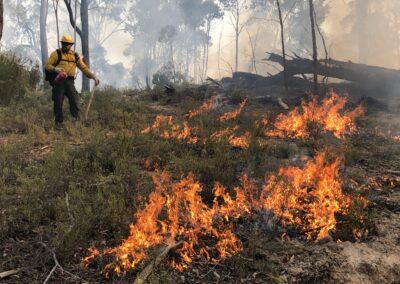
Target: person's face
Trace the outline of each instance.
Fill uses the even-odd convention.
[[[68,52],[69,51],[72,49],[73,44],[62,43],[62,46],[63,50]]]

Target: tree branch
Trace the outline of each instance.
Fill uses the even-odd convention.
[[[73,11],[71,6],[71,2],[67,0],[64,0],[64,2],[68,11],[70,22],[73,28],[77,30],[76,31],[81,38],[82,36],[82,32],[80,28],[76,26],[76,24],[74,18]]]

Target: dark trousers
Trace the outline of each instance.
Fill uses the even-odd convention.
[[[79,109],[77,103],[77,97],[78,93],[75,87],[74,82],[74,78],[68,77],[63,84],[54,84],[52,92],[54,104],[54,108],[55,122],[58,123],[63,123],[63,107],[64,95],[68,98],[70,110],[71,115],[75,118],[79,118]]]

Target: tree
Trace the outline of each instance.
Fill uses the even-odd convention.
[[[0,42],[2,38],[3,24],[3,0],[0,0]]]
[[[172,0],[168,1],[158,0],[137,0],[129,9],[125,23],[125,29],[133,40],[132,44],[125,50],[125,54],[133,57],[134,63],[134,69],[131,73],[134,81],[146,82],[149,88],[152,75],[166,66],[169,68],[173,67],[175,71],[185,75],[186,79],[203,80],[208,66],[208,47],[211,42],[210,32],[213,20],[222,16],[219,7],[211,0]],[[173,66],[170,64],[173,60]]]
[[[251,2],[247,0],[219,0],[223,8],[228,14],[230,22],[234,30],[235,44],[235,64],[234,71],[237,72],[239,64],[239,39],[242,32],[248,23],[251,17],[243,20],[244,15],[245,11],[247,11],[250,6]]]
[[[48,57],[47,33],[46,26],[48,10],[48,0],[41,0],[40,13],[40,40],[41,50],[42,68],[43,73],[45,67],[44,67]]]
[[[88,0],[81,0],[80,11],[81,24],[81,28],[77,27],[76,18],[76,14],[74,14],[71,4],[72,0],[64,0],[65,5],[66,5],[71,25],[74,28],[81,39],[81,43],[83,59],[87,66],[90,67],[90,60],[89,37],[89,16],[88,12],[89,8],[88,4]],[[82,92],[86,92],[90,91],[90,79],[85,76],[82,76]],[[74,2],[77,4],[77,1]]]
[[[276,0],[276,3],[278,11],[280,27],[281,37],[281,44],[283,61],[284,75],[284,83],[286,94],[288,93],[288,87],[287,68],[286,57],[285,44],[284,29],[284,25],[283,21],[281,8],[279,0]]]
[[[13,1],[4,2],[8,17],[6,22],[4,22],[5,28],[12,29],[14,33],[8,33],[7,41],[3,43],[8,49],[12,49],[15,54],[21,57],[31,59],[33,63],[41,61],[40,33],[40,29],[39,25],[40,21],[40,1],[18,0]]]
[[[84,61],[89,68],[90,66],[90,60],[89,39],[89,25],[88,4],[88,0],[81,0],[81,4],[80,11],[81,15],[82,33],[81,37],[82,51]],[[86,92],[90,91],[90,80],[86,76],[82,76],[82,92]]]
[[[317,95],[318,93],[318,75],[317,71],[318,65],[318,51],[316,39],[315,24],[315,16],[314,18],[315,12],[314,7],[313,0],[309,0],[309,9],[310,13],[311,31],[312,41],[313,51],[313,55],[314,75],[314,94]]]

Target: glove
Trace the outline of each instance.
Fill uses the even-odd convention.
[[[64,69],[59,67],[55,67],[54,70],[56,73],[59,73],[64,71]]]
[[[96,87],[97,86],[100,84],[100,80],[96,77],[93,78],[95,82]]]

